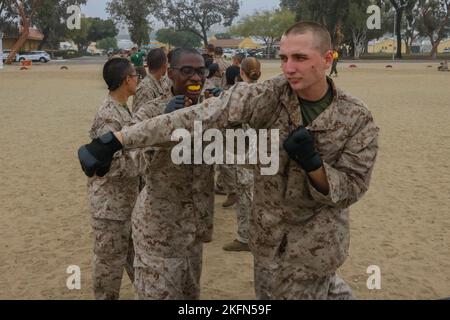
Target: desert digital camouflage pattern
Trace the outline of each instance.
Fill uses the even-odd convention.
[[[133,113],[138,112],[141,105],[146,104],[157,98],[170,92],[170,87],[171,86],[167,87],[167,81],[164,76],[161,80],[157,80],[150,72],[139,84],[137,88],[136,93],[133,100],[133,105],[132,109]]]
[[[133,214],[132,225],[136,254],[135,262],[136,272],[136,283],[135,288],[140,299],[198,299],[200,292],[199,284],[202,266],[202,243],[212,241],[214,202],[214,166],[200,165],[176,165],[171,161],[171,148],[156,148],[144,176],[146,185],[139,197]],[[141,107],[135,117],[134,122],[140,122],[162,114],[173,95],[165,95]]]
[[[138,172],[135,168],[140,166],[140,153],[136,151],[120,151],[115,154],[110,172],[105,178],[95,177],[88,179],[88,195],[92,216],[92,225],[95,238],[93,264],[93,279],[94,295],[96,299],[119,299],[121,282],[124,268],[125,268],[132,282],[134,278],[134,271],[133,267],[134,253],[131,235],[131,214],[138,195]],[[116,131],[132,123],[131,114],[127,107],[119,104],[109,94],[97,113],[90,131],[90,137],[94,139],[110,131]]]
[[[193,131],[194,121],[202,121],[203,129],[232,127],[246,123],[254,129],[279,129],[280,140],[279,153],[279,172],[271,176],[261,176],[258,166],[254,172],[254,197],[252,213],[250,217],[250,245],[256,261],[255,271],[275,265],[279,267],[273,281],[268,280],[273,299],[295,298],[294,294],[285,294],[283,290],[277,290],[283,286],[291,287],[290,292],[301,292],[293,288],[304,280],[331,278],[337,282],[335,272],[344,262],[348,254],[349,242],[349,207],[360,199],[367,192],[378,149],[378,129],[370,112],[362,101],[333,86],[334,98],[333,104],[307,127],[315,137],[316,147],[322,158],[330,187],[329,195],[320,194],[310,183],[305,172],[295,162],[290,160],[282,145],[290,133],[303,123],[298,98],[282,75],[259,84],[238,84],[218,98],[211,98],[196,106],[152,119],[122,131],[125,148],[164,144],[168,142],[175,128],[184,128]],[[285,269],[290,276],[283,277]],[[263,285],[255,281],[255,287]],[[261,279],[256,273],[255,280]],[[281,281],[289,281],[289,286]]]

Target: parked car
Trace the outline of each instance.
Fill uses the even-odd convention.
[[[10,49],[5,49],[4,51],[3,49],[2,58],[3,62],[5,62],[11,51]]]
[[[51,61],[51,57],[50,56],[47,52],[43,51],[32,51],[30,52],[19,52],[16,57],[16,61],[20,62],[25,60],[38,61],[44,63]]]
[[[224,50],[223,48],[223,55],[225,59],[232,59],[234,57],[235,53],[236,52],[232,49],[225,48]]]
[[[445,49],[444,47],[443,53],[450,53],[450,47],[446,47]]]

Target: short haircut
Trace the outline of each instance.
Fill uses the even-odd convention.
[[[312,33],[314,38],[316,41],[316,48],[322,53],[326,53],[327,51],[332,49],[332,45],[330,33],[328,31],[325,27],[315,22],[309,21],[306,21],[297,23],[289,28],[284,34],[284,36],[288,36],[294,34],[304,34],[308,32]]]
[[[241,70],[253,81],[257,81],[261,76],[261,65],[257,58],[251,57],[247,57],[249,58],[244,59],[241,64]]]
[[[240,73],[240,67],[236,65],[235,65],[227,68],[225,73],[227,82],[227,85],[233,85],[236,83],[236,79],[239,77]]]
[[[108,86],[108,90],[113,91],[117,90],[122,84],[126,77],[131,74],[133,67],[131,63],[128,59],[124,58],[116,57],[118,58],[113,58],[107,62],[105,64],[103,68],[103,77],[105,81]]]
[[[184,48],[176,48],[178,49],[174,49],[171,53],[170,60],[170,65],[172,68],[179,65],[181,58],[185,55],[190,55],[188,54],[197,55],[204,61],[203,57],[202,56],[196,49]]]
[[[159,48],[160,49],[153,49],[148,53],[147,58],[147,63],[149,71],[156,71],[160,69],[163,65],[167,63],[167,57],[165,52],[163,49]]]
[[[241,53],[237,53],[239,54],[234,55],[233,59],[237,60],[239,63],[240,65],[245,58],[245,55]]]
[[[211,64],[208,68],[209,70],[209,74],[207,78],[211,78],[216,75],[216,74],[219,70],[219,65],[216,63]]]
[[[221,47],[216,47],[214,51],[215,55],[220,56],[224,55],[223,54],[223,48]]]
[[[208,69],[210,65],[214,63],[214,59],[208,54],[202,54],[203,57],[205,61],[205,65]]]
[[[206,50],[209,52],[214,52],[215,50],[215,46],[213,44],[209,44],[206,46]]]

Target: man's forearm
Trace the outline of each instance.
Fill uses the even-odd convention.
[[[326,173],[324,166],[321,167],[321,168],[315,171],[308,173],[309,178],[311,183],[315,189],[324,195],[328,195],[330,191],[330,188]]]
[[[119,140],[119,141],[123,146],[123,137],[121,132],[114,132],[115,137]]]

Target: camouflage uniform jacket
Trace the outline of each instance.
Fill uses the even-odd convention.
[[[219,69],[221,73],[221,74],[225,73],[226,69],[232,65],[228,62],[222,57],[216,57],[214,61],[214,63],[218,64],[219,65]]]
[[[226,71],[231,65],[230,63],[226,61],[223,57],[216,57],[214,63],[216,63],[219,65],[219,69],[222,76],[222,77],[218,79],[215,77],[207,80],[211,80],[214,79],[214,81],[210,81],[209,86],[214,85],[211,87],[207,87],[207,89],[218,87],[226,90],[230,88],[227,85],[226,75]]]
[[[295,263],[307,277],[333,274],[343,263],[348,255],[349,241],[349,207],[360,199],[368,189],[378,149],[378,128],[375,124],[370,112],[362,101],[336,88],[333,83],[334,98],[332,103],[308,128],[314,136],[317,149],[323,160],[330,188],[329,195],[323,195],[311,185],[307,176],[297,163],[291,160],[283,148],[283,143],[290,133],[303,123],[298,97],[292,90],[283,75],[258,84],[239,83],[224,93],[221,97],[208,99],[201,104],[185,110],[155,118],[122,131],[125,148],[149,145],[157,145],[170,140],[171,133],[178,127],[193,131],[194,121],[202,121],[203,129],[232,127],[246,122],[255,129],[279,129],[279,172],[272,176],[261,176],[257,167],[254,176],[254,200],[250,222],[250,245],[255,256],[270,261],[281,259],[287,263]]]
[[[207,79],[205,83],[204,88],[205,90],[212,89],[217,87],[218,88],[223,88],[223,83],[222,78],[217,77],[213,76],[215,77],[209,78]]]
[[[164,82],[163,77],[159,82],[150,72],[139,84],[137,88],[136,93],[134,97],[132,110],[134,114],[138,111],[141,105],[148,103],[157,98],[163,95],[168,93],[170,89],[165,86],[168,85]]]
[[[114,156],[110,172],[104,178],[96,177],[88,178],[88,194],[90,202],[93,218],[116,220],[122,221],[129,220],[138,194],[138,176],[140,168],[144,166],[143,159],[139,151],[119,151]],[[96,115],[92,126],[89,133],[92,140],[111,131],[121,130],[125,126],[132,124],[132,117],[130,111],[108,95]]]
[[[156,148],[155,153],[144,176],[147,184],[140,196],[133,215],[133,237],[135,241],[136,258],[144,264],[151,260],[151,256],[167,258],[177,258],[195,255],[199,242],[211,242],[213,227],[214,197],[214,166],[202,165],[177,165],[171,160],[171,148]],[[167,104],[174,95],[169,94],[161,97],[148,104],[142,106],[138,113],[134,115],[134,121],[139,122],[163,114]]]

